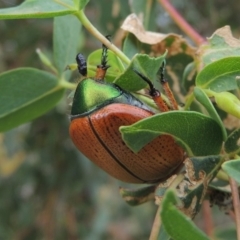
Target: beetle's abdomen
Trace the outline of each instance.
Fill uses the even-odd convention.
[[[183,150],[176,144],[171,136],[165,135],[160,136],[147,145],[136,154],[129,149],[122,140],[119,130],[120,126],[130,125],[142,119],[153,115],[150,112],[133,106],[118,103],[109,105],[85,117],[73,119],[70,126],[70,134],[73,141],[77,148],[88,158],[105,171],[114,177],[122,181],[133,183],[156,182],[166,178],[183,162],[184,154]]]

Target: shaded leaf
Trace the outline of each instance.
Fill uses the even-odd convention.
[[[59,84],[55,76],[46,72],[31,68],[22,68],[7,72],[0,75],[0,102],[2,103],[0,106],[0,131],[6,131],[19,125],[32,120],[37,117],[45,113],[55,106],[63,96],[64,90]]]
[[[140,47],[141,43],[139,41],[133,34],[129,33],[125,38],[123,43],[122,50],[126,56],[130,59],[132,59],[133,58],[135,54],[139,53],[141,51]]]
[[[195,112],[171,111],[172,112],[161,113],[140,121],[130,126],[124,126],[120,127],[120,132],[122,133],[122,137],[125,142],[133,151],[137,152],[148,143],[158,136],[162,134],[169,134],[174,137],[179,144],[184,147],[190,156],[204,156],[208,155],[219,154],[221,147],[223,139],[221,129],[219,125],[212,119],[202,114]]]
[[[240,128],[235,130],[228,136],[228,137],[225,143],[224,148],[225,146],[225,151],[230,154],[238,154],[240,151]]]

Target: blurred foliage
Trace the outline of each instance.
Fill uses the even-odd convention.
[[[43,239],[47,240],[54,239],[97,239],[147,239],[149,234],[156,209],[155,203],[149,203],[133,208],[129,207],[119,196],[118,187],[126,185],[113,179],[94,166],[75,149],[68,135],[69,120],[65,110],[66,102],[62,101],[56,109],[29,124],[23,125],[0,136],[0,193],[0,239],[32,240]],[[52,19],[29,19],[27,20],[16,20],[0,21],[0,71],[26,66],[43,68],[35,52],[36,47],[50,53],[52,49]],[[240,4],[236,1],[217,0],[219,1],[185,0],[180,1],[174,0],[172,3],[191,25],[202,35],[208,37],[218,28],[226,25],[230,25],[235,36],[239,36]],[[87,5],[86,14],[94,25],[104,34],[111,34],[116,45],[121,46],[119,27],[132,8],[128,1],[114,0],[93,1]],[[146,25],[149,30],[167,33],[172,32],[183,34],[156,1],[155,11]],[[87,55],[101,45],[87,32],[83,30],[79,50]],[[1,0],[0,8],[15,6],[23,2],[19,0]],[[214,215],[216,222],[226,227],[224,214],[219,217]],[[198,216],[195,221],[201,227],[201,220]]]

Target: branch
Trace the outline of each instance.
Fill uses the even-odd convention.
[[[240,224],[240,206],[239,195],[238,186],[236,182],[233,178],[229,178],[230,185],[232,193],[233,201],[233,206],[235,215],[235,219],[237,228],[237,239],[240,240],[240,226],[239,228]]]

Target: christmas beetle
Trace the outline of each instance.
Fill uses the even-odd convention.
[[[83,80],[79,82],[74,95],[71,112],[70,135],[73,142],[80,151],[88,158],[110,175],[122,181],[130,183],[151,183],[163,181],[173,174],[182,165],[184,158],[184,150],[176,144],[174,139],[169,135],[161,135],[143,148],[136,154],[128,148],[123,141],[119,129],[120,126],[130,125],[140,120],[151,116],[154,114],[149,107],[132,95],[131,93],[127,92],[115,84],[106,83],[104,80],[105,74],[109,67],[107,64],[107,48],[103,45],[101,64],[97,66],[96,77],[92,78],[87,77],[87,67],[86,62],[82,54],[78,54],[76,58],[80,74],[84,76]],[[143,80],[147,82],[150,88],[149,93],[161,111],[166,111],[170,110],[158,91],[154,87],[150,80],[137,71],[134,70]],[[164,78],[164,66],[161,67],[161,81],[172,106],[172,109],[177,109],[177,105],[168,86],[167,82]]]

